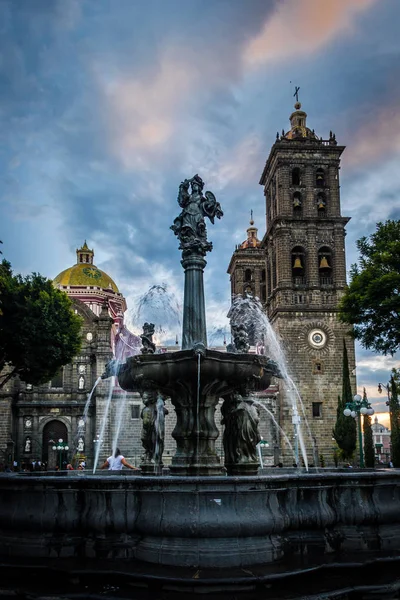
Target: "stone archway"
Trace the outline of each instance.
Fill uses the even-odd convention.
[[[54,419],[44,425],[42,437],[43,442],[42,447],[42,461],[48,464],[48,468],[54,468],[60,461],[62,463],[68,460],[67,456],[67,452],[63,451],[60,453],[52,450],[52,446],[57,444],[58,440],[61,439],[68,444],[68,433],[67,426],[62,421]]]

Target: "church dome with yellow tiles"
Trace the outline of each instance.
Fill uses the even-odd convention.
[[[79,249],[77,249],[77,264],[63,271],[53,279],[53,283],[58,286],[94,286],[105,289],[109,289],[116,293],[120,292],[112,278],[103,271],[96,267],[93,263],[94,251],[89,249],[85,241],[84,245]]]
[[[107,304],[110,316],[117,322],[121,314],[123,315],[127,308],[124,296],[120,293],[118,288],[113,279],[106,273],[94,265],[93,261],[94,255],[94,251],[88,247],[85,241],[82,247],[76,250],[77,258],[77,263],[71,267],[63,271],[53,279],[54,286],[68,294],[71,298],[78,299],[88,306],[97,316],[99,316],[103,306]]]

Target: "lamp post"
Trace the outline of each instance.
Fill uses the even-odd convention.
[[[59,438],[57,444],[52,446],[52,449],[59,452],[59,465],[60,471],[62,468],[62,454],[64,451],[68,451],[69,449],[68,443],[66,442],[61,438]]]
[[[346,403],[346,407],[343,413],[345,416],[349,416],[357,419],[357,424],[359,439],[360,467],[364,469],[363,441],[362,440],[361,415],[368,415],[370,416],[374,414],[374,410],[371,406],[368,401],[364,399],[357,393],[353,398],[353,402]]]

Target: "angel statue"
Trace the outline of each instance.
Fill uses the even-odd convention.
[[[222,210],[213,193],[207,190],[204,196],[202,192],[204,185],[203,180],[196,174],[193,178],[184,180],[179,187],[178,202],[182,209],[180,215],[174,220],[174,224],[171,227],[180,242],[179,248],[185,252],[198,252],[203,255],[208,251],[212,251],[212,243],[207,240],[207,235],[205,221],[204,217],[208,217],[213,224],[215,217],[220,218],[223,216]],[[189,193],[189,185],[191,189]]]

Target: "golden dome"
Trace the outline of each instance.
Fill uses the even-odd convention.
[[[112,289],[114,292],[119,293],[118,288],[113,280],[104,272],[99,269],[94,265],[89,263],[78,263],[63,271],[54,278],[53,282],[55,285],[68,286],[94,286],[106,289]]]

